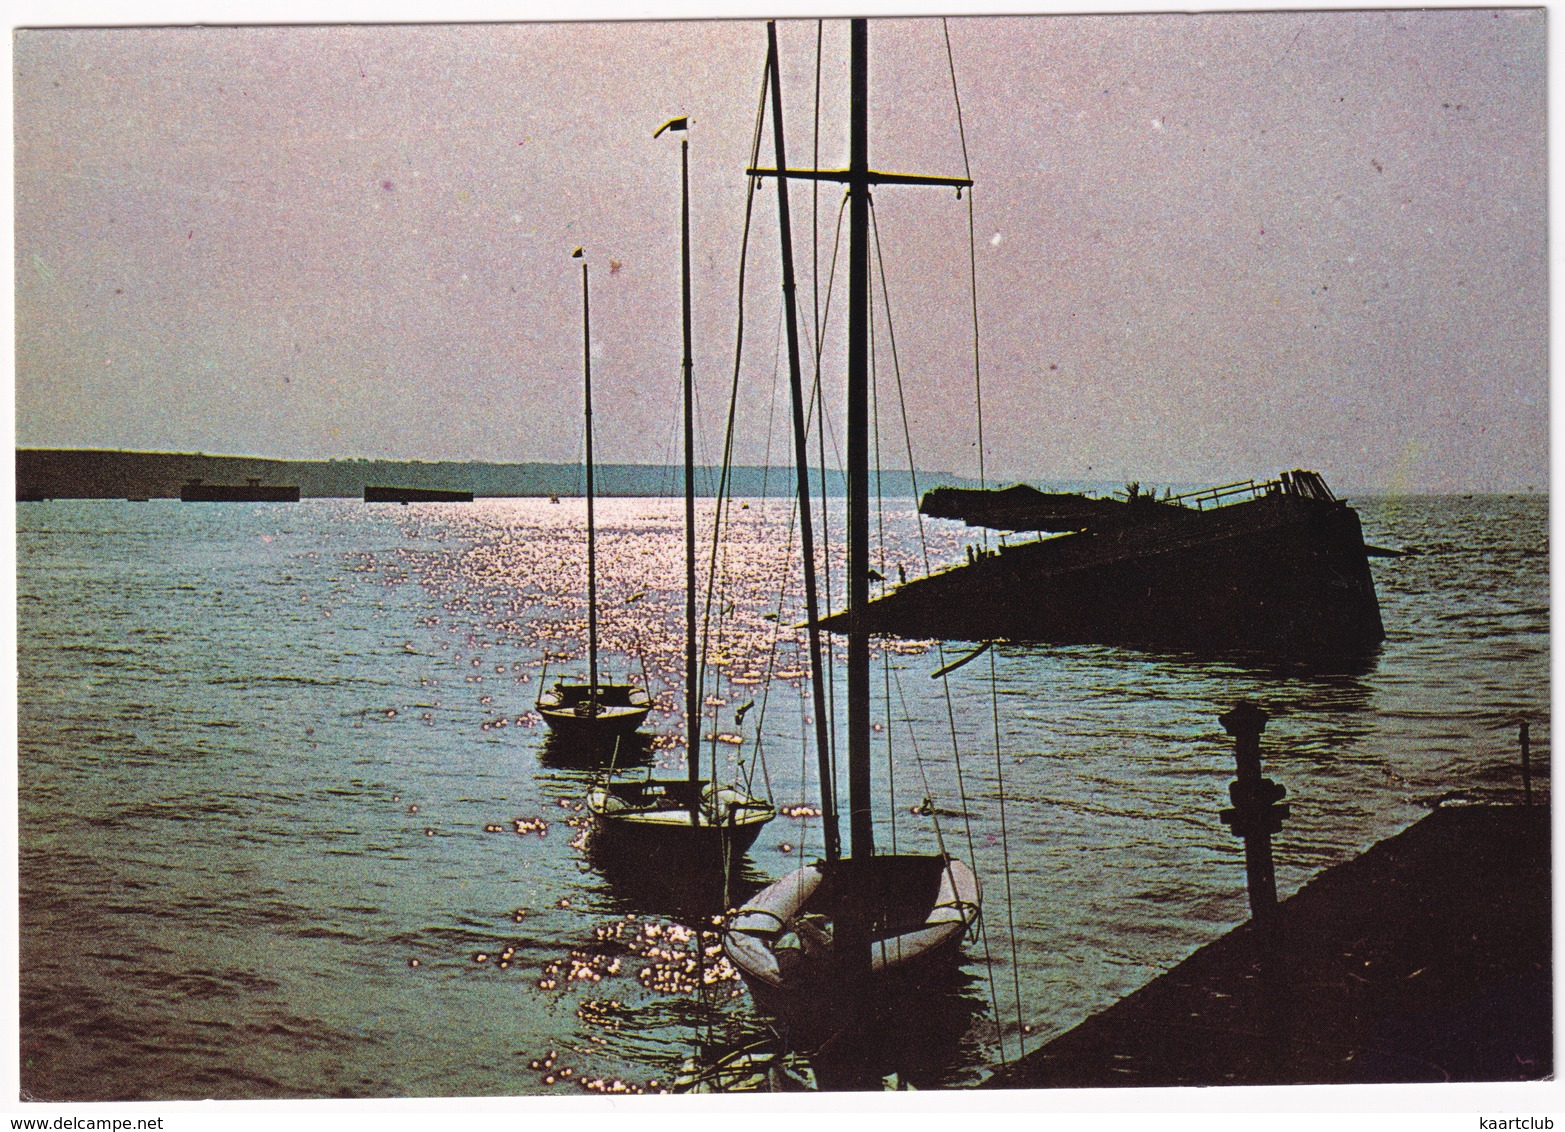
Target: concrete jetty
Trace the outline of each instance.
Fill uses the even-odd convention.
[[[1549,806],[1446,805],[1353,860],[1326,870],[1278,906],[1268,922],[1243,924],[1134,993],[996,1074],[988,1087],[1028,1088],[1528,1081],[1553,1075],[1550,829]]]

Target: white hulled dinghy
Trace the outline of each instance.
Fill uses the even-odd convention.
[[[849,963],[836,946],[838,922],[845,907],[868,920],[871,979],[914,975],[928,964],[948,959],[979,919],[982,886],[967,864],[950,856],[900,854],[816,863],[791,873],[756,894],[730,919],[724,948],[731,962],[740,970],[759,1006],[782,1017],[817,1016],[830,1007]]]

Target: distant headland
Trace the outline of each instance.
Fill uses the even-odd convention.
[[[367,484],[472,492],[475,497],[564,497],[584,494],[584,476],[581,464],[363,460],[294,461],[241,456],[76,449],[18,449],[16,455],[17,499],[97,498],[102,499],[179,498],[181,486],[196,479],[215,484],[242,484],[252,479],[265,483],[298,485],[302,498],[361,498]],[[595,488],[601,496],[659,497],[682,494],[682,468],[669,465],[601,464],[595,467]],[[791,467],[738,466],[730,469],[729,495],[750,497],[791,495],[794,482]],[[914,495],[912,478],[907,471],[885,472],[880,485],[882,495],[906,497]],[[960,476],[919,472],[918,491],[940,486],[969,487],[978,484]],[[697,467],[697,494],[715,495],[719,482],[719,468]],[[827,469],[824,489],[833,496],[845,493],[842,473]],[[814,492],[820,492],[820,470],[812,470]]]

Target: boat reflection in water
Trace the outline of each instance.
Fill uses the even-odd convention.
[[[557,770],[591,770],[607,765],[629,768],[650,766],[655,754],[655,736],[637,731],[611,739],[588,741],[552,730],[544,738],[539,748],[540,763],[547,768]]]
[[[914,986],[896,986],[896,993],[878,996],[874,1005],[851,1024],[827,1034],[800,1031],[785,1022],[764,1023],[750,1018],[725,1017],[721,1040],[701,1040],[672,1085],[675,1092],[739,1092],[778,1093],[807,1091],[930,1089],[972,1083],[959,1067],[974,1063],[980,1045],[979,1022],[991,1005],[985,1001],[980,979],[950,965],[927,968]]]
[[[743,855],[731,858],[726,867],[704,857],[690,858],[675,850],[654,855],[642,851],[635,843],[602,835],[602,829],[594,823],[581,843],[585,865],[602,878],[603,885],[597,890],[611,909],[628,914],[645,914],[651,908],[688,926],[709,929],[728,911],[746,901],[769,880]]]

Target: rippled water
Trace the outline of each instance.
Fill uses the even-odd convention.
[[[320,500],[291,506],[52,501],[18,506],[22,1087],[38,1099],[521,1094],[662,1087],[705,1042],[745,1043],[765,1032],[733,972],[696,951],[689,894],[600,875],[580,848],[585,773],[551,756],[533,706],[547,653],[552,671],[582,667],[581,503],[519,500],[399,508]],[[1515,720],[1532,718],[1535,764],[1546,774],[1548,691],[1548,501],[1530,496],[1377,500],[1360,505],[1368,541],[1422,552],[1373,566],[1390,640],[1368,671],[1333,675],[1099,647],[1001,647],[937,681],[937,652],[904,644],[874,661],[879,845],[973,853],[986,886],[986,929],[943,1003],[940,1037],[900,1070],[920,1087],[973,1083],[994,1064],[1063,1031],[1246,918],[1241,850],[1218,820],[1233,760],[1215,715],[1248,697],[1272,712],[1262,751],[1294,810],[1276,845],[1282,892],[1415,820],[1441,795],[1512,796],[1520,789]],[[788,577],[789,506],[760,499],[739,511],[720,555],[725,588],[712,610],[715,732],[728,773],[752,774],[785,809],[752,850],[752,884],[820,853],[812,759],[799,739],[810,709],[793,631],[798,601],[776,604]],[[679,503],[612,499],[601,504],[605,650],[613,669],[647,670],[657,702],[655,759],[683,766]],[[882,573],[923,570],[910,503],[887,514]],[[935,562],[956,561],[973,533],[941,523],[928,530]],[[928,796],[935,818],[910,812]]]

